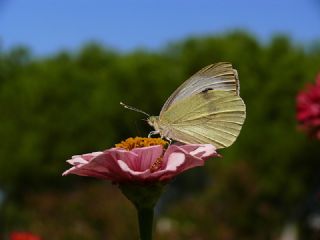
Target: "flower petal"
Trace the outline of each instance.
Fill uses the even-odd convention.
[[[92,170],[85,167],[73,167],[65,171],[62,175],[64,176],[69,174],[73,174],[81,176],[87,176],[94,177],[102,179],[112,179],[110,174],[106,172],[101,173],[97,171],[92,171]]]
[[[140,148],[136,148],[131,151],[135,153],[138,155],[138,159],[137,164],[133,170],[144,172],[145,170],[149,169],[153,162],[158,158],[162,156],[163,151],[163,147],[160,145],[155,145],[153,146]]]
[[[178,152],[182,152],[195,158],[195,160],[202,160],[202,159],[206,160],[209,158],[218,156],[220,155],[216,152],[216,148],[212,145],[210,144],[193,144],[177,145],[173,144],[175,145],[170,145],[166,152],[164,156],[164,164],[167,165],[166,161],[168,160],[168,156],[172,153],[176,151]]]
[[[204,165],[204,161],[209,158],[218,155],[215,150],[215,147],[209,144],[192,144],[190,145],[171,145],[166,152],[164,156],[164,171],[159,171],[161,174],[160,180],[166,180],[171,178],[178,174],[191,168]]]
[[[148,169],[143,172],[139,171],[135,171],[129,168],[129,167],[124,161],[120,160],[119,159],[118,163],[120,167],[123,171],[128,173],[134,177],[138,177],[143,175],[149,171]]]
[[[180,152],[173,152],[173,153],[169,155],[167,163],[165,170],[170,171],[176,171],[178,167],[182,165],[184,163],[185,159],[185,154]]]
[[[83,164],[87,163],[87,162],[92,160],[93,158],[103,153],[104,152],[94,152],[90,153],[79,155],[72,156],[72,158],[66,161],[70,164],[73,165]]]
[[[84,159],[80,156],[73,156],[72,159],[67,160],[68,163],[72,165],[86,164],[88,161]]]
[[[90,161],[95,157],[103,153],[104,152],[99,151],[98,152],[94,152],[81,155],[82,158],[88,161]]]
[[[136,169],[139,164],[138,157],[139,156],[135,153],[134,152],[119,148],[112,148],[105,151],[105,153],[108,153],[116,162],[119,160],[126,162],[130,169]]]
[[[189,152],[190,155],[195,156],[201,158],[207,159],[218,155],[214,146],[210,144],[204,144],[200,145],[194,144],[196,145],[188,145],[180,146],[180,147],[188,152]],[[196,148],[193,150],[191,149]]]
[[[123,171],[120,167],[117,160],[115,158],[118,156],[126,156],[123,158],[133,155],[131,154],[123,154],[123,151],[121,151],[117,154],[112,150],[108,150],[90,159],[91,160],[84,163],[85,160],[78,156],[74,158],[75,164],[72,168],[64,172],[63,175],[74,174],[82,176],[89,176],[108,179],[115,181],[120,181],[130,179],[130,175]],[[73,163],[71,158],[69,162]]]

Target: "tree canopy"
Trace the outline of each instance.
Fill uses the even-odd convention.
[[[312,82],[320,69],[320,49],[316,46],[307,48],[297,45],[284,36],[277,36],[264,45],[246,33],[235,32],[226,35],[191,38],[170,44],[166,47],[157,51],[138,50],[128,53],[121,53],[94,43],[88,44],[77,52],[62,52],[43,58],[34,57],[28,48],[18,47],[9,51],[0,50],[0,137],[1,141],[0,156],[0,186],[6,197],[0,209],[0,230],[8,231],[16,227],[34,230],[51,239],[122,239],[130,238],[132,220],[125,218],[126,213],[116,217],[116,221],[129,224],[128,228],[116,229],[109,216],[116,213],[111,210],[104,210],[105,217],[101,216],[98,206],[93,214],[82,209],[91,206],[84,206],[67,209],[57,202],[63,198],[70,205],[90,202],[84,192],[91,193],[102,209],[117,204],[118,196],[100,197],[106,201],[96,200],[100,196],[109,193],[113,187],[106,184],[106,192],[101,191],[98,181],[75,177],[61,177],[61,173],[67,168],[65,161],[72,155],[106,149],[128,137],[137,136],[146,136],[151,130],[143,120],[144,116],[122,108],[119,104],[120,100],[156,116],[162,105],[172,92],[187,78],[206,65],[221,61],[230,61],[238,71],[241,85],[241,95],[247,106],[247,118],[239,137],[233,146],[220,152],[224,158],[212,160],[203,168],[188,172],[175,180],[163,201],[162,215],[172,218],[176,229],[169,233],[158,233],[157,239],[254,239],[276,239],[287,221],[301,221],[301,227],[305,224],[305,216],[319,188],[319,143],[310,139],[298,130],[295,115],[295,100],[297,92],[308,82]],[[59,224],[72,222],[71,216],[77,217],[88,235],[77,235],[69,228],[53,233]],[[58,215],[46,216],[49,210],[40,204],[41,199],[57,209],[63,216]],[[70,201],[70,194],[76,196],[74,202]],[[38,214],[33,211],[38,208],[42,210]],[[107,235],[106,228],[114,235]],[[41,220],[48,224],[41,225]]]

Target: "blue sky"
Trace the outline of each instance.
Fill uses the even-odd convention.
[[[0,46],[6,49],[21,43],[30,47],[35,54],[40,55],[52,54],[62,49],[76,50],[86,42],[93,40],[124,51],[132,50],[139,47],[155,49],[165,46],[167,42],[179,40],[192,35],[217,34],[236,29],[245,29],[264,41],[269,40],[274,34],[281,33],[289,35],[297,42],[308,44],[320,38],[320,0],[192,0],[61,0],[0,0]]]

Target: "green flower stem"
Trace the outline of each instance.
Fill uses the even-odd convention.
[[[153,183],[130,183],[124,184],[126,183],[118,184],[122,192],[127,198],[127,199],[131,201],[135,207],[137,211],[138,218],[139,224],[140,240],[152,240],[153,224],[154,212],[154,208],[164,189],[165,183],[157,182]]]
[[[137,212],[138,216],[139,224],[140,240],[152,240],[153,226],[153,222],[154,212],[153,208],[137,208]]]

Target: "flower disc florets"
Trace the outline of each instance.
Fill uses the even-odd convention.
[[[168,144],[168,142],[160,138],[153,138],[137,137],[133,138],[131,137],[115,145],[116,148],[122,148],[127,150],[131,150],[135,148],[149,147],[150,146],[161,145],[165,148]]]

